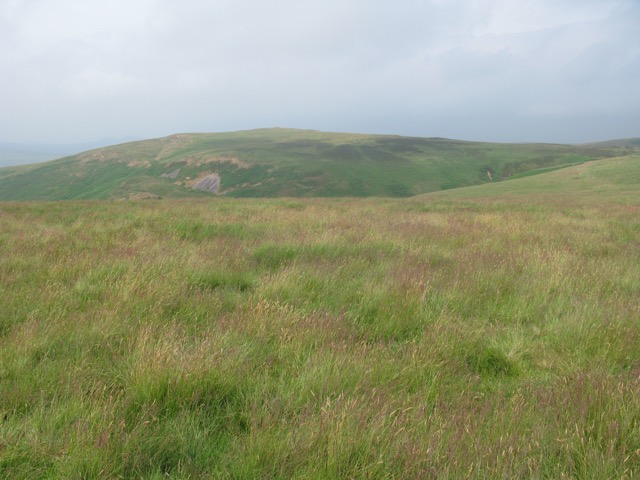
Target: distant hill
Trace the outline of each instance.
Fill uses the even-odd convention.
[[[88,150],[131,141],[140,139],[130,138],[117,139],[113,138],[106,138],[89,142],[66,144],[19,143],[5,142],[0,142],[0,167],[22,165],[42,162],[56,159]]]
[[[583,144],[586,146],[592,146],[615,147],[629,147],[633,148],[640,147],[640,138],[627,138],[625,139],[616,139],[598,142]]]
[[[60,152],[37,148],[28,148],[22,145],[16,144],[4,144],[0,143],[0,167],[22,165],[36,163],[55,159],[68,154],[73,153],[68,151]]]
[[[39,164],[0,168],[0,200],[31,200],[204,197],[214,194],[237,197],[386,196],[406,197],[424,193],[495,182],[524,175],[539,173],[600,158],[616,156],[633,147],[628,145],[602,144],[576,146],[548,144],[506,144],[471,142],[447,139],[337,133],[287,129],[261,129],[229,133],[178,134],[159,139],[140,141],[102,148]],[[207,192],[192,187],[207,185]]]

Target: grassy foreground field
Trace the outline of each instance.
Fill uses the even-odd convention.
[[[640,208],[637,203],[555,201],[522,194],[518,201],[429,199],[181,200],[136,202],[0,203],[0,477],[16,479],[55,478],[581,478],[636,478],[640,473]]]

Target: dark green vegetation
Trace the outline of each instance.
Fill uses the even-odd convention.
[[[15,479],[60,478],[396,478],[554,478],[599,479],[638,478],[640,466],[640,156],[593,162],[507,182],[409,199],[184,199],[157,201],[0,203],[0,477]]]
[[[621,154],[635,148],[629,141],[585,146],[534,144],[500,144],[458,141],[447,139],[325,133],[314,131],[279,129],[266,129],[222,134],[181,134],[155,140],[135,142],[96,150],[42,164],[0,169],[0,200],[112,199],[154,195],[173,198],[210,196],[189,188],[197,179],[211,172],[221,176],[221,194],[236,197],[255,197],[382,196],[403,197],[446,189],[498,181],[526,172],[539,173],[543,170]],[[161,177],[173,173],[176,177]]]

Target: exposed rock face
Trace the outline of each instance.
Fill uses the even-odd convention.
[[[199,179],[191,188],[207,191],[214,194],[218,192],[220,188],[220,177],[217,173],[213,173]]]
[[[169,173],[164,173],[159,176],[166,178],[173,179],[175,179],[176,178],[180,171],[179,167],[178,169],[175,170]]]

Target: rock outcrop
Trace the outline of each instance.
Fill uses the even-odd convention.
[[[175,170],[169,173],[164,173],[159,176],[166,178],[173,179],[175,179],[176,178],[180,171],[179,167],[178,169]]]
[[[209,174],[197,180],[192,186],[193,189],[202,190],[207,191],[214,194],[219,192],[220,186],[220,176],[216,173],[212,173],[214,174]]]

